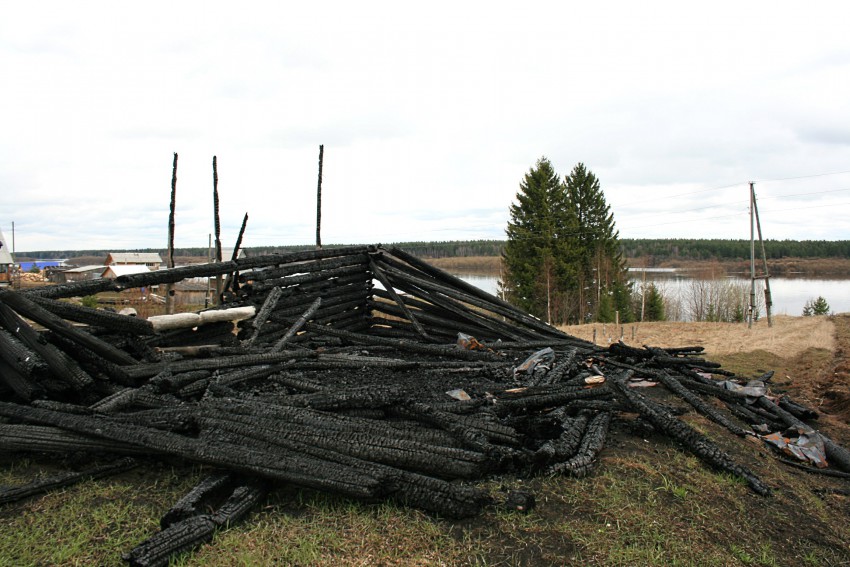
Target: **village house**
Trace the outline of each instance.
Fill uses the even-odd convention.
[[[55,272],[49,279],[58,283],[64,283],[91,280],[100,278],[106,266],[104,265],[86,265]]]
[[[152,271],[161,269],[163,261],[158,253],[128,252],[122,252],[118,253],[109,253],[104,264],[108,266],[131,265],[144,265]]]
[[[0,285],[9,285],[12,280],[12,276],[14,265],[14,260],[3,236],[2,231],[0,231]]]
[[[128,265],[119,264],[115,265],[107,265],[101,273],[101,277],[113,279],[121,276],[147,272],[152,271],[147,265],[139,264],[130,264]]]

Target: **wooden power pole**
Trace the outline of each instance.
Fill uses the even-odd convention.
[[[770,289],[768,267],[766,259],[766,252],[761,230],[754,187],[754,182],[750,182],[749,186],[750,190],[750,221],[751,243],[751,280],[750,295],[749,318],[749,327],[752,326],[755,310],[755,301],[756,295],[755,288],[757,279],[763,279],[765,283],[764,291],[765,305],[769,328],[772,327],[772,297]],[[755,261],[755,239],[756,229],[761,249],[763,274],[756,276]]]

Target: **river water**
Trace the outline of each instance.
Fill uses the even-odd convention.
[[[850,313],[850,279],[817,279],[798,277],[771,277],[769,281],[773,303],[773,313],[796,316],[802,315],[803,308],[807,302],[821,296],[828,302],[832,313]],[[670,271],[647,273],[646,283],[654,282],[665,297],[683,297],[695,279]],[[460,278],[494,295],[498,293],[498,277],[466,274],[455,274]],[[750,279],[732,276],[727,279],[733,283],[745,285],[749,289]],[[762,297],[764,284],[761,280],[757,280],[756,285],[757,293]],[[640,285],[640,280],[636,280],[636,285]],[[641,274],[636,276],[643,278]]]

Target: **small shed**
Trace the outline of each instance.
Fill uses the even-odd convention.
[[[101,278],[104,271],[107,266],[103,265],[87,265],[68,269],[57,273],[57,274],[63,281],[57,283],[63,283],[90,280]]]
[[[109,253],[105,262],[106,266],[129,265],[142,265],[146,266],[152,271],[159,270],[164,262],[158,253],[126,252],[119,253]]]
[[[108,265],[101,273],[101,277],[113,279],[121,276],[147,272],[152,271],[147,265],[139,264],[122,265]]]
[[[208,282],[186,280],[174,284],[176,303],[182,305],[208,305],[211,301],[214,291]]]

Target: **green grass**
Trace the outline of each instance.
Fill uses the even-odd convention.
[[[515,489],[533,492],[538,504],[529,514],[492,507],[479,517],[458,521],[445,520],[389,502],[368,504],[316,492],[281,486],[242,522],[219,530],[213,542],[174,559],[173,566],[290,565],[460,565],[483,566],[541,565],[669,566],[784,565],[835,566],[850,563],[850,499],[840,495],[817,496],[812,489],[841,485],[841,481],[803,474],[779,464],[764,446],[734,438],[702,418],[689,415],[687,419],[776,489],[773,498],[758,497],[738,478],[706,468],[698,459],[660,438],[643,439],[616,432],[593,475],[583,479],[556,477],[521,479],[506,477],[482,483],[498,499]],[[0,566],[55,565],[121,565],[120,555],[157,531],[159,516],[204,474],[201,468],[146,466],[111,478],[87,482],[40,497],[0,507]],[[0,463],[0,484],[19,484],[37,473],[57,470],[49,460],[25,459]]]

